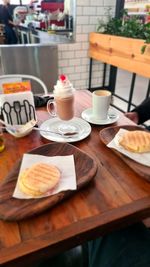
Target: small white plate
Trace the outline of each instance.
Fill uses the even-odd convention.
[[[83,111],[81,115],[83,119],[89,122],[90,123],[98,125],[106,125],[111,124],[117,121],[119,117],[119,114],[117,114],[116,109],[115,109],[111,107],[108,112],[108,115],[106,120],[98,120],[98,119],[93,117],[92,108],[89,108]]]
[[[74,135],[68,136],[62,136],[58,134],[41,131],[40,132],[41,136],[49,140],[59,142],[66,142],[71,143],[69,142],[74,142],[82,140],[88,136],[91,132],[91,127],[89,123],[80,118],[75,117],[75,118],[72,119],[71,122],[76,129],[78,133]],[[53,131],[57,132],[59,126],[62,122],[57,116],[56,118],[52,118],[42,123],[40,127],[42,130]]]

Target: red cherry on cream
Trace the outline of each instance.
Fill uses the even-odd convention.
[[[60,79],[63,83],[66,79],[66,76],[63,74],[61,76],[60,74]]]

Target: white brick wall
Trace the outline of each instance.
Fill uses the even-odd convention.
[[[59,60],[58,64],[59,68],[59,74],[63,73],[67,75],[73,84],[76,89],[88,89],[89,68],[89,64],[88,51],[89,42],[88,44],[89,33],[96,30],[96,26],[99,18],[103,17],[105,15],[107,7],[111,7],[115,9],[116,0],[76,0],[76,32],[75,43],[71,44],[62,44],[58,45],[58,49],[59,53],[58,54]],[[102,76],[102,64],[98,62],[94,62],[93,73],[92,86],[97,86],[101,84]]]

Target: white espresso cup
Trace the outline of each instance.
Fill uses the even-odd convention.
[[[107,90],[95,90],[92,94],[92,110],[93,116],[95,119],[102,120],[106,120],[108,115],[108,111],[111,101],[111,92]]]

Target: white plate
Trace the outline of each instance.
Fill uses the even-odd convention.
[[[108,115],[106,120],[99,120],[93,117],[92,110],[92,108],[89,108],[83,111],[81,115],[83,119],[93,124],[102,125],[106,125],[111,124],[117,121],[119,117],[119,114],[117,114],[116,109],[115,109],[111,107],[108,112]]]
[[[76,117],[71,120],[72,123],[76,128],[78,132],[77,134],[70,136],[61,136],[56,133],[50,133],[42,131],[40,131],[41,136],[49,140],[59,142],[74,142],[82,140],[88,136],[91,132],[91,127],[89,123],[80,118],[79,118]],[[46,130],[53,131],[57,132],[59,126],[62,122],[59,118],[55,117],[57,118],[52,118],[48,120],[47,120],[41,124],[40,129]]]

